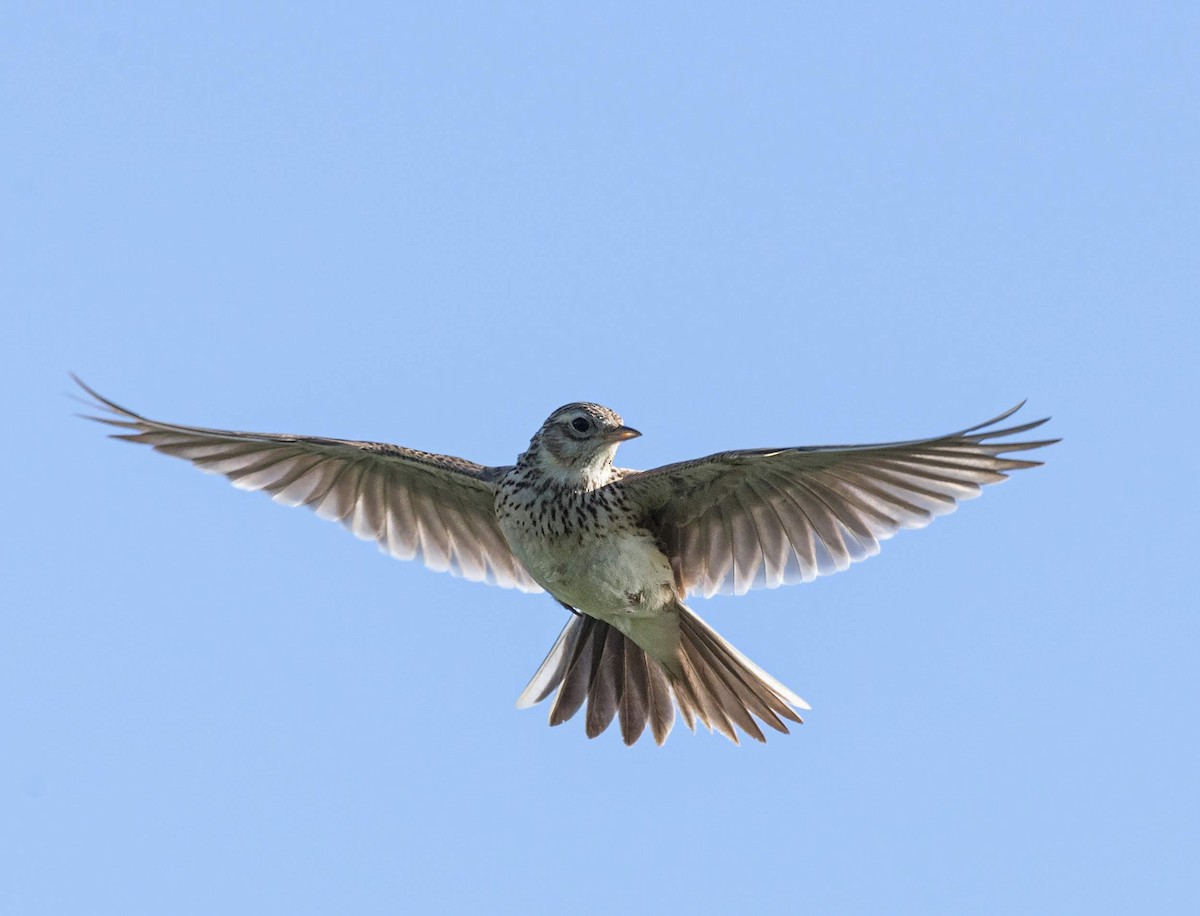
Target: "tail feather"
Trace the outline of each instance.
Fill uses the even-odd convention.
[[[681,618],[681,634],[685,642],[691,642],[714,666],[747,709],[775,730],[786,733],[789,731],[777,716],[802,724],[802,720],[792,707],[808,709],[808,704],[802,699],[746,658],[693,613],[687,612]]]
[[[695,733],[697,719],[705,723],[706,719],[697,685],[694,679],[686,677],[680,665],[680,671],[678,675],[672,676],[664,674],[668,679],[676,704],[685,723],[691,732]]]
[[[697,720],[738,744],[738,730],[760,742],[766,739],[756,719],[782,734],[789,731],[783,720],[803,722],[793,708],[809,709],[804,701],[742,655],[685,606],[678,606],[679,640],[675,656],[664,665],[647,655],[633,640],[603,621],[582,615],[572,617],[517,702],[519,707],[533,706],[558,689],[550,710],[550,725],[561,725],[587,704],[585,727],[589,739],[603,733],[615,718],[619,720],[622,737],[627,746],[635,743],[649,725],[656,744],[664,743],[674,723],[676,705],[693,732]]]
[[[646,711],[655,743],[660,746],[664,743],[671,731],[675,720],[675,712],[670,685],[666,675],[660,666],[651,659],[632,640],[626,640],[627,650],[639,655],[646,670],[649,686]],[[631,714],[636,717],[639,713],[635,709]]]
[[[741,699],[730,687],[728,674],[721,670],[721,660],[717,658],[703,641],[696,640],[692,645],[694,652],[682,655],[689,663],[683,668],[689,677],[701,685],[700,696],[706,703],[706,723],[720,732],[735,743],[740,743],[735,728],[735,724],[756,740],[763,742],[765,738],[750,714],[745,700]]]
[[[595,639],[602,648],[593,670],[592,681],[588,691],[588,704],[585,722],[588,738],[594,738],[605,730],[618,712],[618,704],[623,694],[625,675],[625,661],[624,640],[618,630],[605,626]]]
[[[519,697],[516,704],[518,708],[529,708],[545,700],[560,684],[573,657],[574,647],[581,635],[582,628],[574,625],[573,619],[561,632],[544,660]]]
[[[773,729],[786,733],[786,729],[776,712],[777,708],[786,717],[794,721],[798,720],[794,712],[771,691],[761,691],[757,689],[757,683],[747,679],[735,668],[723,663],[720,656],[721,645],[713,643],[709,634],[703,633],[696,641],[697,650],[705,659],[713,670],[723,681],[726,688],[736,699],[735,706],[739,706],[748,714],[752,714]],[[765,741],[758,731],[756,724],[752,730],[739,721],[739,725],[750,735],[761,741]]]
[[[650,700],[650,678],[645,654],[631,640],[623,640],[624,645],[623,658],[623,689],[620,696],[619,717],[623,741],[627,745],[633,745],[642,734],[649,718]]]
[[[561,681],[561,686],[551,707],[550,723],[553,727],[569,720],[581,707],[589,694],[597,664],[603,649],[604,637],[608,627],[599,620],[584,617],[573,619],[572,624],[577,620],[585,621],[574,644]]]

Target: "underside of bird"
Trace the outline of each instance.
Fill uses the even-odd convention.
[[[673,726],[676,705],[692,732],[698,721],[739,744],[738,729],[758,741],[766,741],[759,721],[784,734],[789,731],[784,719],[798,724],[803,721],[793,708],[808,709],[807,703],[740,653],[681,602],[675,606],[679,627],[678,645],[673,658],[660,664],[617,628],[601,620],[581,614],[572,617],[516,704],[522,708],[533,706],[557,691],[550,710],[549,724],[556,727],[574,716],[587,703],[585,728],[589,738],[597,737],[618,717],[624,744],[634,745],[648,725],[657,744],[663,745]]]
[[[103,414],[90,418],[118,429],[115,438],[143,444],[229,478],[238,488],[263,491],[282,504],[307,506],[400,559],[421,559],[429,568],[528,592],[548,590],[561,602],[591,609],[598,617],[575,613],[517,703],[524,708],[554,695],[549,724],[562,724],[586,705],[586,733],[595,738],[617,718],[626,744],[634,744],[648,727],[660,745],[673,727],[676,705],[693,731],[697,720],[737,742],[739,732],[765,741],[760,723],[783,733],[808,704],[739,653],[682,603],[684,597],[808,582],[880,552],[880,544],[903,529],[922,528],[1015,471],[1041,462],[1011,456],[1058,442],[1013,438],[1043,425],[1046,419],[1001,428],[1021,404],[983,423],[945,435],[890,443],[733,450],[640,472],[610,466],[616,444],[638,435],[607,407],[576,403],[554,411],[514,466],[494,467],[386,443],[216,429],[159,422],[122,408],[77,380]]]

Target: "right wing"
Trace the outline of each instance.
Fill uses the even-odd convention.
[[[741,594],[752,588],[774,588],[846,569],[850,563],[878,553],[881,542],[903,528],[922,528],[936,516],[953,512],[960,501],[978,496],[983,486],[1004,480],[1009,471],[1036,466],[1041,462],[1004,455],[1043,447],[1059,440],[1015,441],[1011,438],[1041,426],[1045,419],[997,429],[1020,405],[985,423],[940,437],[874,445],[737,450],[641,472],[629,472],[610,486],[645,513],[649,526],[658,534],[684,591],[709,596],[717,591]]]

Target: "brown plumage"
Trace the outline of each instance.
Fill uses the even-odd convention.
[[[151,420],[107,400],[76,379],[106,415],[91,418],[122,430],[115,437],[140,443],[227,477],[239,488],[265,491],[281,504],[306,506],[401,559],[421,559],[429,568],[528,592],[547,590],[574,613],[517,703],[528,707],[552,696],[550,724],[559,725],[586,707],[585,732],[595,738],[617,719],[624,742],[633,745],[647,728],[660,745],[671,731],[676,705],[692,730],[697,721],[737,742],[740,732],[762,742],[762,724],[785,734],[808,704],[742,655],[682,603],[687,595],[732,592],[811,580],[878,552],[880,543],[901,529],[921,527],[1014,471],[1041,463],[1003,456],[1048,445],[1057,440],[1011,441],[1046,420],[997,429],[1019,406],[987,422],[947,436],[868,446],[796,447],[725,452],[648,471],[613,468],[612,460],[619,443],[639,435],[610,410],[595,404],[571,403],[551,414],[513,467],[486,467],[466,460],[379,443],[189,427]]]

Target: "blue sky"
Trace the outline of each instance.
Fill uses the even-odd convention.
[[[71,4],[10,2],[0,14],[2,372],[8,399],[0,674],[0,914],[420,912],[1099,913],[1195,911],[1200,828],[1196,602],[1192,592],[1198,259],[1198,14],[1186,4],[702,5],[521,5]],[[333,526],[155,454],[114,443],[74,416],[67,371],[151,417],[205,425],[379,439],[499,464],[511,461],[552,408],[580,398],[609,404],[646,435],[622,447],[622,463],[645,467],[733,447],[875,441],[940,433],[981,421],[1023,398],[1063,441],[1030,470],[921,532],[904,532],[871,561],[810,585],[695,603],[717,630],[814,705],[796,733],[740,749],[705,733],[624,748],[615,729],[595,741],[512,704],[564,622],[553,600],[474,585],[391,560]]]

